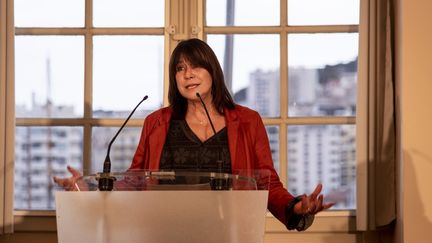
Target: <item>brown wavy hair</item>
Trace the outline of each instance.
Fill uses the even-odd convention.
[[[182,57],[196,67],[200,67],[206,69],[212,77],[212,85],[211,92],[213,99],[213,105],[220,114],[223,114],[223,108],[234,109],[235,105],[233,99],[226,86],[222,69],[218,60],[215,54],[208,44],[201,40],[193,38],[195,39],[184,40],[178,43],[171,56],[169,64],[169,86],[168,97],[169,103],[175,113],[173,115],[184,118],[187,110],[187,100],[180,93],[177,86],[176,79],[177,65]]]

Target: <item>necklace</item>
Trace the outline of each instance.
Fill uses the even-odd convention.
[[[207,123],[205,120],[201,119],[194,113],[194,115],[196,119],[199,123],[201,125],[205,126]]]
[[[203,110],[197,109],[196,105],[192,111],[191,109],[189,113],[192,113],[193,120],[195,120],[197,121],[199,125],[203,126],[207,126],[209,122],[206,114]],[[212,114],[211,110],[210,112],[209,110],[209,115]],[[202,120],[200,117],[203,117]],[[198,115],[199,113],[199,116]]]

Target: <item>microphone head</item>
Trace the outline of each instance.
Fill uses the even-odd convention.
[[[201,99],[201,97],[199,93],[197,91],[196,96]]]
[[[144,101],[145,100],[148,98],[148,95],[145,95],[142,100]]]

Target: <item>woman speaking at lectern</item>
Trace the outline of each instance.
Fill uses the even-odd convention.
[[[320,195],[322,186],[318,185],[312,194],[294,197],[283,186],[273,166],[269,142],[264,125],[260,116],[257,112],[245,107],[235,104],[225,84],[222,69],[212,49],[204,42],[198,39],[189,39],[179,43],[171,55],[169,66],[169,90],[168,94],[169,106],[158,110],[148,115],[145,119],[139,143],[129,170],[143,169],[150,170],[172,170],[231,173],[236,171],[265,169],[271,172],[269,189],[268,210],[289,229],[304,230],[311,225],[315,214],[332,206],[332,202],[328,204],[323,203],[323,195]],[[79,173],[72,168],[68,167],[72,174],[71,178],[63,179],[55,178],[56,183],[66,188],[70,187],[70,183],[74,183]],[[218,160],[223,160],[222,164],[216,164]]]

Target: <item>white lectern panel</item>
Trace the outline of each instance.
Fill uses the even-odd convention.
[[[56,192],[56,205],[58,238],[60,243],[111,242],[144,242],[148,243],[155,242],[160,243],[203,242],[216,243],[227,242],[254,243],[263,242],[268,191],[260,190],[256,191],[125,191],[103,192],[96,191],[80,192]]]

